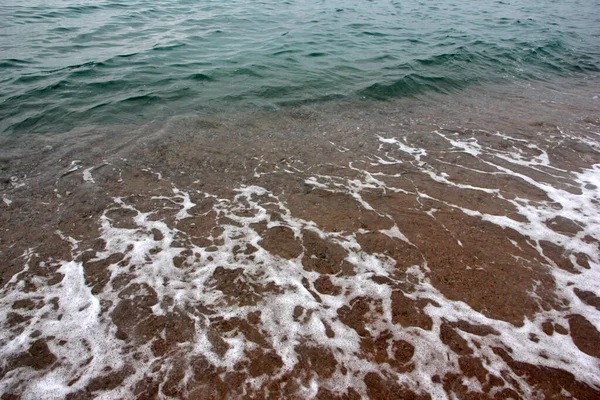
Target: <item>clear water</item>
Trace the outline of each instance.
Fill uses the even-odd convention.
[[[470,0],[416,1],[366,0],[324,1],[268,1],[112,0],[55,0],[47,1],[6,1],[0,7],[0,132],[56,132],[89,125],[147,121],[172,115],[241,107],[278,108],[287,105],[336,99],[389,98],[431,91],[452,91],[479,83],[509,80],[546,80],[600,70],[600,2],[571,0],[492,1]]]
[[[0,10],[0,398],[34,399],[359,398],[600,398],[600,12],[600,0],[456,1],[195,1],[3,1]]]

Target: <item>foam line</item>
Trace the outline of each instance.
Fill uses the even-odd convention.
[[[84,389],[109,372],[129,370],[119,385],[93,393],[105,398],[136,397],[136,385],[144,379],[159,381],[163,389],[170,376],[177,373],[191,382],[199,366],[222,377],[243,374],[244,382],[237,395],[263,393],[266,385],[279,379],[293,383],[302,397],[315,397],[322,388],[342,395],[352,389],[365,398],[369,394],[365,381],[371,374],[391,379],[386,382],[440,399],[455,397],[432,379],[436,375],[456,373],[459,384],[482,396],[486,382],[464,373],[465,355],[480,361],[487,377],[494,375],[503,382],[486,394],[492,396],[509,387],[527,399],[539,396],[540,391],[510,367],[499,348],[516,361],[566,371],[590,387],[600,387],[599,359],[581,351],[570,335],[544,333],[545,322],[568,327],[573,314],[581,315],[599,330],[600,312],[574,293],[574,288],[599,295],[596,284],[600,279],[600,196],[600,163],[576,171],[553,164],[544,144],[532,146],[499,132],[489,136],[515,147],[498,153],[486,135],[465,137],[435,130],[430,136],[446,141],[448,149],[434,152],[411,144],[411,138],[372,138],[380,155],[367,157],[327,170],[321,165],[306,171],[264,165],[252,171],[256,184],[237,186],[230,197],[176,184],[159,195],[145,196],[146,207],[139,207],[132,197],[116,197],[100,218],[97,238],[105,245],[90,259],[83,260],[84,244],[58,231],[59,237],[70,245],[73,260],[42,260],[31,266],[34,250],[24,255],[26,268],[0,290],[0,328],[9,334],[0,341],[0,365],[8,372],[3,376],[1,394],[18,387],[24,399],[63,397]],[[554,294],[561,303],[560,309],[541,309],[519,324],[492,318],[492,314],[452,297],[431,282],[435,271],[408,225],[403,225],[376,199],[399,193],[415,201],[415,210],[453,235],[441,216],[449,210],[521,234],[540,254],[539,259],[555,282]],[[384,220],[391,228],[331,230],[316,216],[299,216],[285,192],[276,193],[260,181],[265,175],[286,175],[317,190],[346,196],[360,213]],[[547,196],[533,200],[506,189],[461,182],[455,171],[467,171],[479,178],[507,176]],[[524,218],[515,219],[465,205],[456,193],[483,193]],[[575,272],[562,269],[543,250],[544,241],[558,246],[578,265]],[[542,168],[558,172],[578,191],[569,191],[529,176]],[[408,266],[384,251],[368,251],[365,237],[372,234],[374,243],[389,251],[394,246],[414,256]],[[22,357],[34,346],[41,346],[50,363],[39,369],[31,368]],[[575,233],[554,231],[547,223],[559,216],[578,225]],[[393,185],[405,176],[388,168],[410,169],[414,192]],[[93,266],[104,263],[107,273],[100,285],[93,279]],[[213,221],[215,226],[195,233],[186,223]],[[444,337],[448,329],[463,346],[462,353]],[[254,361],[270,360],[275,366],[263,373]],[[455,162],[457,169],[447,169],[451,155],[468,155]],[[541,301],[538,281],[530,289],[530,297]],[[493,270],[493,264],[478,267],[465,263],[465,270]],[[507,248],[522,249],[520,243],[507,237]],[[132,310],[124,323],[117,318],[129,306]],[[433,195],[439,184],[451,195]],[[452,236],[461,250],[471,244]],[[485,327],[484,335],[462,325]],[[587,266],[577,264],[577,254],[585,256]],[[84,170],[84,180],[94,182],[89,169]],[[332,366],[304,368],[320,361]],[[48,274],[29,273],[35,268],[42,268]],[[162,327],[147,335],[154,323]],[[17,308],[21,321],[10,316]],[[285,244],[276,246],[271,235]],[[405,316],[421,318],[415,324]],[[399,345],[408,353],[403,360]]]

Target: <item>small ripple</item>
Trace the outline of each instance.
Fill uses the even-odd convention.
[[[50,74],[58,72],[73,70],[82,68],[93,67],[99,63],[93,61],[89,61],[84,63],[72,65],[56,69],[42,71],[42,73]]]
[[[175,43],[177,44],[165,45],[157,45],[153,46],[152,50],[155,51],[170,51],[187,45],[184,43]]]
[[[363,35],[371,36],[382,37],[386,37],[390,35],[384,33],[372,31],[364,31],[360,33],[364,34]]]
[[[300,53],[303,51],[300,49],[289,49],[285,50],[277,51],[271,54],[274,56],[277,56],[287,54],[291,54]]]
[[[1,61],[0,62],[0,68],[19,68],[24,66],[28,66],[37,64],[37,62],[33,61],[26,60],[20,59],[6,59]]]
[[[376,83],[359,91],[359,94],[362,96],[379,100],[384,100],[395,97],[400,97],[413,96],[428,91],[447,93],[450,91],[466,87],[469,82],[462,82],[442,76],[426,76],[414,73],[411,73],[389,84],[381,83]]]
[[[478,3],[438,5],[434,14],[427,3],[415,4],[351,1],[339,12],[329,4],[272,3],[268,5],[249,2],[212,2],[199,6],[186,1],[171,2],[138,0],[127,2],[107,0],[103,2],[36,3],[40,5],[0,6],[0,49],[5,58],[0,60],[0,101],[4,110],[23,126],[46,126],[63,123],[78,124],[81,120],[109,118],[108,113],[142,113],[148,99],[131,100],[140,107],[97,107],[97,103],[117,103],[150,87],[160,99],[182,98],[193,109],[211,104],[250,105],[323,100],[331,93],[353,96],[358,92],[373,97],[405,96],[424,91],[444,91],[478,82],[494,82],[505,79],[542,80],[600,71],[600,56],[594,6],[588,4],[566,7],[569,1],[542,5]],[[54,114],[47,112],[54,104],[62,108]],[[238,97],[232,94],[234,90],[243,91]],[[40,113],[41,119],[32,116],[33,111]],[[85,110],[71,114],[72,109]]]
[[[253,68],[243,67],[244,68],[239,68],[233,71],[232,76],[249,76],[258,78],[262,78],[264,76],[259,73]]]
[[[152,94],[145,94],[143,95],[139,95],[128,97],[124,99],[119,101],[119,103],[123,104],[130,103],[136,103],[149,104],[159,102],[163,99],[160,96]]]
[[[305,55],[308,57],[321,57],[326,56],[329,54],[325,52],[312,52]]]
[[[194,73],[185,78],[188,80],[197,81],[213,81],[214,79],[208,75],[201,73]]]

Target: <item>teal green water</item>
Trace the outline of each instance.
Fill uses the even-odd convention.
[[[54,132],[96,124],[131,123],[186,113],[200,113],[227,107],[277,108],[288,105],[337,99],[387,98],[431,91],[453,91],[478,83],[520,80],[549,80],[600,71],[600,0],[532,0],[522,1],[448,0],[432,1],[398,0],[288,1],[94,0],[3,1],[0,7],[0,132]]]

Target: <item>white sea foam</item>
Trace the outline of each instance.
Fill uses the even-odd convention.
[[[283,198],[258,185],[239,186],[232,198],[219,198],[193,187],[182,189],[174,186],[172,192],[149,199],[176,221],[155,220],[154,211],[142,212],[128,197],[118,198],[102,217],[99,236],[106,245],[91,261],[103,261],[116,254],[124,254],[123,261],[109,264],[110,277],[105,289],[95,294],[86,284],[83,263],[58,260],[46,265],[63,275],[58,284],[50,285],[47,278],[35,278],[36,291],[24,291],[24,277],[29,265],[0,291],[0,327],[12,333],[0,342],[1,365],[5,368],[16,355],[27,351],[34,341],[38,330],[58,359],[56,370],[38,371],[23,366],[9,371],[3,379],[3,394],[19,382],[27,381],[22,398],[57,398],[84,388],[93,378],[128,364],[136,369],[118,388],[101,393],[104,398],[133,397],[133,385],[144,376],[160,376],[149,368],[156,359],[149,345],[136,348],[137,355],[115,336],[117,328],[109,316],[120,301],[117,277],[130,275],[129,285],[137,284],[154,292],[159,301],[150,308],[156,317],[178,312],[194,321],[194,333],[192,346],[181,346],[188,360],[200,355],[225,371],[233,371],[249,359],[248,353],[260,346],[235,331],[220,336],[228,346],[224,356],[217,354],[209,337],[210,319],[192,310],[199,305],[211,310],[210,318],[247,318],[253,312],[260,311],[260,333],[282,361],[282,366],[273,376],[263,375],[247,380],[249,387],[258,390],[263,383],[280,378],[299,365],[298,345],[308,343],[330,353],[338,366],[328,379],[314,375],[299,381],[303,397],[314,397],[322,387],[343,394],[350,386],[366,397],[364,378],[369,372],[386,373],[413,391],[441,399],[449,397],[442,386],[431,381],[433,374],[460,373],[459,356],[440,340],[441,325],[461,321],[488,327],[497,334],[478,335],[462,330],[455,330],[491,374],[510,377],[526,398],[540,395],[522,376],[517,375],[492,348],[510,349],[511,357],[518,361],[567,371],[589,386],[600,386],[599,360],[580,351],[569,335],[545,335],[541,325],[548,320],[567,326],[569,314],[583,314],[596,328],[600,328],[600,313],[573,294],[573,287],[600,295],[595,285],[600,279],[599,248],[589,237],[600,240],[600,164],[580,171],[570,171],[551,165],[547,152],[539,147],[530,155],[516,150],[500,153],[477,138],[433,132],[448,142],[450,151],[476,157],[487,170],[461,166],[481,176],[500,174],[513,177],[545,193],[549,200],[532,202],[524,198],[506,196],[504,190],[457,183],[452,175],[436,167],[446,162],[423,161],[432,153],[411,145],[408,136],[401,140],[379,137],[379,142],[396,147],[401,154],[378,154],[376,165],[411,165],[431,180],[453,188],[485,192],[512,205],[528,222],[491,214],[430,196],[425,188],[414,191],[417,200],[433,201],[504,228],[512,228],[534,242],[543,257],[540,241],[551,241],[568,252],[586,254],[590,268],[579,267],[577,275],[557,268],[547,259],[558,297],[567,301],[563,310],[541,311],[519,326],[489,317],[463,302],[449,299],[429,281],[431,272],[426,260],[405,270],[412,289],[402,294],[412,301],[430,301],[422,310],[433,321],[431,330],[394,323],[391,286],[375,282],[374,277],[395,279],[396,261],[385,254],[366,253],[354,235],[329,232],[312,221],[296,217]],[[321,274],[306,269],[301,262],[307,251],[306,247],[297,258],[285,259],[270,252],[260,244],[264,239],[256,225],[288,227],[299,241],[306,231],[346,250],[345,261],[353,266],[355,275],[329,275],[330,282],[340,288],[339,293],[318,294],[315,285]],[[361,354],[361,335],[342,321],[338,310],[361,298],[367,298],[369,310],[364,328],[372,337],[388,332],[388,354],[392,342],[407,341],[415,348],[411,372],[399,373],[388,363],[376,362]],[[359,207],[392,219],[365,200],[364,192],[410,192],[386,182],[385,175],[360,166],[376,166],[368,159],[344,166],[353,176],[313,174],[302,179],[307,186],[350,195]],[[179,224],[196,217],[195,207],[208,197],[214,200],[212,209],[221,229],[211,236],[212,246],[198,246]],[[214,278],[217,269],[242,270],[235,284],[274,285],[282,290],[266,290],[256,294],[260,298],[246,306],[215,287]],[[528,168],[550,167],[568,177],[579,190],[573,193],[536,180],[522,172],[509,169],[506,163]],[[41,307],[19,312],[28,317],[20,332],[9,327],[8,315],[15,301],[32,300]],[[582,230],[571,236],[554,231],[545,223],[558,215],[575,222]],[[123,228],[110,218],[110,211],[125,210],[133,213],[133,227]],[[395,221],[391,228],[378,231],[416,248]],[[482,384],[475,378],[461,377],[461,382],[475,392],[482,391]],[[88,249],[79,249],[80,242],[59,233],[71,246],[74,259]],[[257,249],[251,257],[240,256],[237,251],[250,245]],[[184,254],[188,268],[178,268],[173,260]],[[503,140],[519,145],[523,141],[497,132]],[[255,178],[275,171],[255,171]],[[190,365],[184,365],[186,376],[192,376]],[[429,216],[436,219],[436,209],[428,209]],[[513,384],[506,383],[488,395]],[[528,339],[532,334],[538,338],[537,343]],[[23,257],[31,260],[33,250]]]
[[[83,174],[83,179],[85,182],[94,183],[96,183],[95,182],[91,173],[91,171],[95,169],[94,167],[90,167],[90,168],[85,169],[82,174]]]

